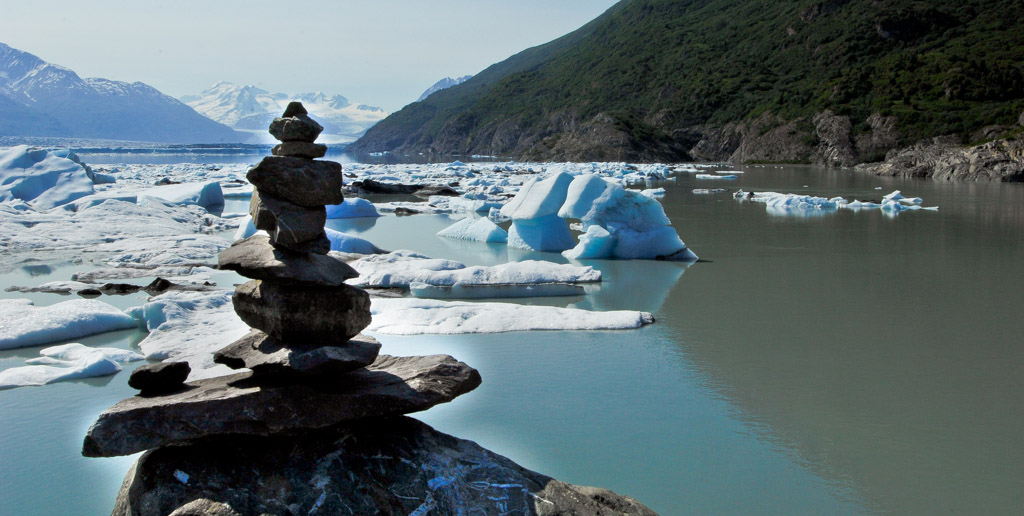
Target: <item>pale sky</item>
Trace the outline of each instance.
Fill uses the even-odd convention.
[[[144,82],[174,97],[198,93],[218,81],[255,85],[274,92],[296,93],[312,91],[343,95],[355,102],[376,105],[393,112],[417,98],[428,87],[441,78],[473,74],[524,49],[550,41],[585,24],[615,4],[617,0],[275,0],[182,0],[153,2],[144,0],[0,0],[0,42],[76,71],[80,76]]]

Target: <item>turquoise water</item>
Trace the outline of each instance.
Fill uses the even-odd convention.
[[[471,440],[562,481],[605,487],[637,498],[662,514],[1015,513],[1024,505],[1024,422],[1019,313],[1024,297],[1024,276],[1017,269],[1024,255],[1024,193],[1022,185],[952,184],[884,179],[807,167],[749,167],[737,182],[701,181],[688,176],[652,185],[667,188],[662,202],[682,238],[704,261],[691,265],[640,261],[588,261],[606,274],[600,289],[585,297],[522,301],[595,309],[636,309],[654,312],[657,323],[636,331],[515,333],[477,336],[379,337],[390,354],[449,353],[479,369],[485,382],[475,392],[416,416],[442,431]],[[107,378],[0,392],[0,514],[107,514],[131,459],[84,459],[77,454],[84,431],[101,410],[131,393],[126,372]],[[524,253],[498,246],[437,239],[433,234],[453,221],[445,216],[388,217],[330,222],[335,228],[356,233],[387,249],[404,248],[477,265],[536,257],[563,261],[559,255]],[[879,212],[841,212],[812,218],[773,217],[761,204],[736,202],[729,194],[693,195],[690,189],[717,187],[769,190],[877,199],[896,188],[940,207],[940,212],[911,212],[889,219]],[[35,276],[24,270],[2,276],[0,284],[36,284],[67,277],[77,268],[68,264]],[[129,347],[143,335],[131,331],[91,338],[88,342]],[[0,353],[0,368],[13,366],[37,349]],[[37,304],[68,299],[39,294]],[[143,299],[113,298],[127,307]]]

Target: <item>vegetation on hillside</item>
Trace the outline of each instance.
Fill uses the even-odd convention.
[[[718,125],[753,118],[769,112],[791,120],[827,110],[851,117],[857,133],[869,131],[865,119],[873,113],[896,116],[904,143],[941,134],[967,134],[989,124],[1013,125],[1024,108],[1024,5],[1020,0],[849,0],[776,2],[768,0],[624,0],[585,27],[553,42],[526,51],[492,67],[467,82],[409,106],[372,128],[365,139],[390,148],[405,144],[429,144],[443,131],[462,131],[471,139],[474,129],[492,120],[513,119],[523,127],[539,126],[552,113],[570,110],[582,120],[602,112],[612,115],[624,130],[638,139],[657,137],[672,129],[706,123]]]

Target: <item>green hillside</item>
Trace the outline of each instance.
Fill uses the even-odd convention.
[[[854,136],[871,130],[866,120],[870,115],[895,116],[900,145],[935,135],[959,134],[969,139],[972,132],[989,125],[1014,125],[1024,108],[1024,3],[1019,0],[914,1],[834,0],[829,2],[745,0],[624,0],[584,27],[557,40],[523,52],[485,70],[467,82],[410,105],[375,126],[351,148],[356,151],[397,151],[542,155],[575,130],[571,149],[594,147],[594,155],[610,133],[598,131],[602,138],[590,138],[579,128],[600,115],[636,156],[674,154],[681,159],[708,129],[769,115],[776,124],[794,120],[810,146],[814,141],[813,115],[828,110],[851,119]]]

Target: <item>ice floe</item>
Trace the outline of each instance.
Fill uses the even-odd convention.
[[[0,201],[7,201],[17,199],[27,202],[36,210],[46,210],[94,193],[94,184],[88,169],[70,152],[61,153],[38,149],[32,150],[25,144],[4,150],[0,150]]]
[[[938,211],[938,207],[923,207],[921,198],[906,198],[897,190],[883,197],[881,202],[855,200],[851,202],[842,197],[827,198],[809,195],[773,192],[748,192],[740,190],[733,194],[737,200],[759,202],[765,204],[767,212],[771,215],[805,217],[829,214],[841,209],[846,209],[855,211],[880,209],[885,215],[893,216],[902,211],[912,210],[919,210]]]
[[[40,349],[41,357],[27,360],[25,366],[15,367],[0,371],[0,390],[24,386],[35,386],[70,380],[115,374],[121,370],[120,363],[142,360],[144,356],[135,352],[118,348],[101,347],[97,348],[87,347],[77,342]]]
[[[373,298],[371,302],[372,321],[367,330],[392,335],[492,333],[543,330],[607,330],[634,329],[653,322],[651,313],[634,311],[590,311],[571,308],[525,305],[506,303],[491,303],[401,298]]]
[[[39,307],[25,299],[0,299],[0,349],[9,349],[33,346],[138,326],[134,319],[120,310],[104,302],[90,299],[76,299]]]
[[[148,336],[138,344],[147,359],[185,361],[189,363],[192,370],[189,376],[189,381],[236,372],[225,366],[213,363],[213,353],[243,336],[249,331],[249,327],[239,319],[233,308],[230,289],[207,292],[173,292],[154,297],[146,304],[131,311],[132,315],[144,323],[149,332]]]
[[[508,233],[488,218],[479,218],[477,219],[467,218],[459,221],[444,229],[437,233],[437,236],[448,238],[490,243],[503,243],[508,241]]]

